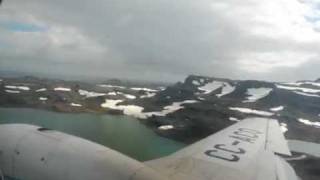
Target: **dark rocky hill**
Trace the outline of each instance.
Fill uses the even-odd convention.
[[[294,83],[279,83],[249,80],[235,80],[197,76],[192,75],[186,78],[184,82],[179,82],[167,87],[161,87],[154,85],[150,87],[138,87],[133,84],[122,84],[121,80],[106,81],[100,84],[94,84],[79,82],[43,79],[33,77],[13,78],[0,78],[0,107],[30,107],[65,112],[92,112],[116,114],[125,114],[137,117],[156,131],[160,135],[190,143],[224,128],[244,118],[257,116],[262,117],[275,118],[279,120],[285,132],[285,136],[290,139],[295,139],[320,143],[320,84],[315,81],[302,81]]]

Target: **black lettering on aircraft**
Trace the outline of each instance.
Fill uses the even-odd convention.
[[[241,142],[236,140],[231,144],[235,146],[239,144]]]
[[[237,135],[246,137],[250,138],[254,138],[254,139],[258,138],[258,135],[247,132],[239,131],[235,131],[234,134]]]
[[[217,144],[213,147],[215,148],[219,150],[220,150],[232,153],[239,154],[244,154],[245,152],[245,150],[241,148],[238,148],[238,150],[234,150],[226,148],[223,147],[227,145],[221,144]]]
[[[228,152],[229,156],[221,156],[214,154],[218,152],[217,150],[208,150],[204,153],[208,156],[213,157],[224,160],[232,162],[236,162],[240,160],[240,159],[237,155],[229,154]]]
[[[208,156],[228,161],[232,162],[236,162],[240,160],[241,155],[245,154],[246,150],[242,148],[238,147],[241,142],[245,142],[247,143],[254,144],[259,137],[259,135],[263,133],[261,132],[256,130],[245,128],[239,128],[239,129],[235,131],[230,135],[228,137],[236,140],[232,141],[231,146],[227,146],[226,144],[214,144],[213,149],[207,150],[204,153]]]

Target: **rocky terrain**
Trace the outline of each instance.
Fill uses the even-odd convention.
[[[320,143],[320,83],[316,81],[305,81],[290,83],[277,83],[249,80],[243,81],[195,76],[190,76],[183,81],[166,87],[161,87],[157,85],[143,85],[125,84],[118,80],[113,80],[94,84],[79,82],[43,79],[33,77],[13,78],[0,78],[0,107],[25,107],[38,108],[62,112],[87,112],[117,114],[124,114],[136,117],[156,131],[160,135],[189,143],[204,137],[247,117],[268,117],[278,119],[287,138]]]
[[[116,80],[97,83],[89,83],[42,79],[32,77],[16,78],[0,78],[0,107],[25,107],[38,108],[62,112],[86,112],[130,115],[135,117],[162,136],[181,141],[191,143],[205,137],[247,117],[265,117],[278,119],[286,139],[292,139],[320,143],[320,81],[306,81],[277,83],[251,80],[235,80],[197,76],[189,76],[184,81],[165,87],[157,85],[140,85],[124,83]],[[319,158],[308,156],[302,159],[289,161],[304,177],[310,170],[312,175],[308,179],[316,179],[319,175],[320,169],[312,166],[319,163]]]

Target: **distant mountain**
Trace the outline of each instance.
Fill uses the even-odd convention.
[[[151,111],[157,110],[157,108],[166,106],[175,102],[179,102],[187,100],[196,100],[196,103],[185,104],[184,108],[169,114],[165,117],[158,116],[154,116],[148,119],[148,123],[158,125],[170,124],[174,126],[170,131],[169,136],[175,135],[178,140],[193,140],[194,137],[200,138],[206,136],[223,128],[239,120],[249,117],[253,117],[257,116],[262,117],[275,118],[279,120],[287,138],[305,140],[320,143],[320,119],[319,115],[320,111],[320,83],[310,81],[306,81],[297,83],[278,83],[250,80],[243,81],[226,79],[197,76],[190,76],[183,82],[177,83],[158,93],[151,99],[145,99],[142,104],[147,104],[147,108],[155,107],[156,109],[147,109]],[[161,134],[167,135],[167,132],[158,131]]]

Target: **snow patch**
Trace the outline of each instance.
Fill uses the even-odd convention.
[[[234,117],[229,117],[229,120],[232,121],[239,122],[240,120]]]
[[[110,92],[106,95],[115,96],[117,95],[117,92]]]
[[[198,82],[200,81],[194,80],[192,82],[193,85],[199,86],[202,85]]]
[[[248,108],[234,107],[229,107],[230,110],[238,111],[243,113],[250,114],[254,114],[264,116],[271,116],[275,114],[270,112],[264,111],[262,111]]]
[[[136,96],[129,94],[125,94],[121,92],[110,92],[106,94],[110,96],[122,95],[126,98],[129,99],[136,99]]]
[[[281,85],[277,85],[276,84],[277,88],[282,89],[284,89],[292,91],[301,91],[305,93],[319,93],[320,91],[319,89],[313,89],[309,88],[297,87],[287,86]]]
[[[80,95],[85,96],[87,97],[85,98],[98,97],[106,95],[105,93],[92,92],[80,89],[79,91],[78,91]]]
[[[5,90],[5,92],[15,94],[19,94],[20,92],[21,91],[11,90]]]
[[[140,98],[150,98],[155,96],[156,94],[157,93],[148,92],[144,95],[140,96]]]
[[[311,97],[320,97],[319,95],[314,94],[310,94],[297,91],[292,91],[295,93],[299,95]]]
[[[5,88],[10,89],[14,89],[19,90],[28,91],[31,89],[29,87],[25,86],[16,86],[8,85],[6,86],[5,87]]]
[[[250,96],[246,97],[247,100],[242,101],[244,102],[256,102],[256,101],[265,97],[269,95],[269,94],[272,90],[272,88],[248,88],[246,94]]]
[[[111,85],[106,84],[108,85],[104,84],[99,84],[98,86],[106,88],[116,88],[123,89],[127,88],[123,86]]]
[[[320,87],[320,83],[319,83],[308,81],[304,82],[296,82],[282,83],[280,84],[289,85],[297,86],[306,85],[310,85]]]
[[[313,122],[309,120],[301,118],[299,118],[298,121],[306,125],[313,126],[317,128],[320,128],[320,122]]]
[[[139,106],[133,105],[116,105],[122,102],[124,101],[122,100],[114,100],[106,99],[105,103],[101,104],[101,107],[106,108],[120,110],[122,110],[124,114],[138,118],[145,119],[154,115],[157,116],[165,116],[170,113],[174,112],[185,107],[182,106],[183,104],[194,103],[198,101],[192,100],[188,100],[180,102],[175,102],[171,105],[164,107],[165,108],[161,111],[157,112],[142,112],[144,108]]]
[[[46,97],[39,97],[39,100],[42,101],[47,101],[49,99]]]
[[[146,118],[146,114],[145,116],[142,112],[144,108],[139,106],[133,105],[116,105],[119,103],[124,101],[122,100],[112,100],[106,99],[105,103],[101,104],[101,107],[106,108],[118,110],[122,110],[125,115],[133,116],[134,117],[144,119]]]
[[[123,102],[123,100],[112,100],[106,99],[105,103],[101,104],[101,107],[115,109],[117,108],[117,104],[121,102]]]
[[[161,125],[163,126],[159,126],[158,129],[161,130],[169,130],[174,128],[174,126],[172,125]]]
[[[128,99],[136,99],[136,96],[129,94],[122,94]]]
[[[284,108],[284,106],[280,106],[271,108],[269,109],[274,112],[282,111]]]
[[[70,106],[78,107],[82,107],[82,105],[80,104],[74,103],[70,103]]]
[[[221,97],[231,93],[235,90],[235,87],[230,85],[229,83],[224,83],[222,89],[221,93],[216,95],[217,97]]]
[[[135,87],[133,87],[129,89],[136,91],[140,91],[153,92],[157,92],[158,90],[147,88]]]
[[[170,105],[164,107],[162,111],[154,112],[146,112],[145,114],[149,117],[154,115],[155,116],[166,116],[166,115],[174,112],[184,108],[183,104],[189,104],[199,102],[195,100],[184,100],[186,101],[179,102],[175,102]]]
[[[35,91],[36,92],[43,92],[48,90],[46,88],[42,88]]]
[[[69,92],[72,90],[69,88],[61,87],[57,87],[53,89],[55,90],[53,91],[61,91],[65,92]]]
[[[204,94],[208,94],[216,90],[217,89],[222,87],[224,83],[224,82],[217,81],[213,81],[213,82],[205,84],[204,86],[198,87],[199,90],[204,91]]]

